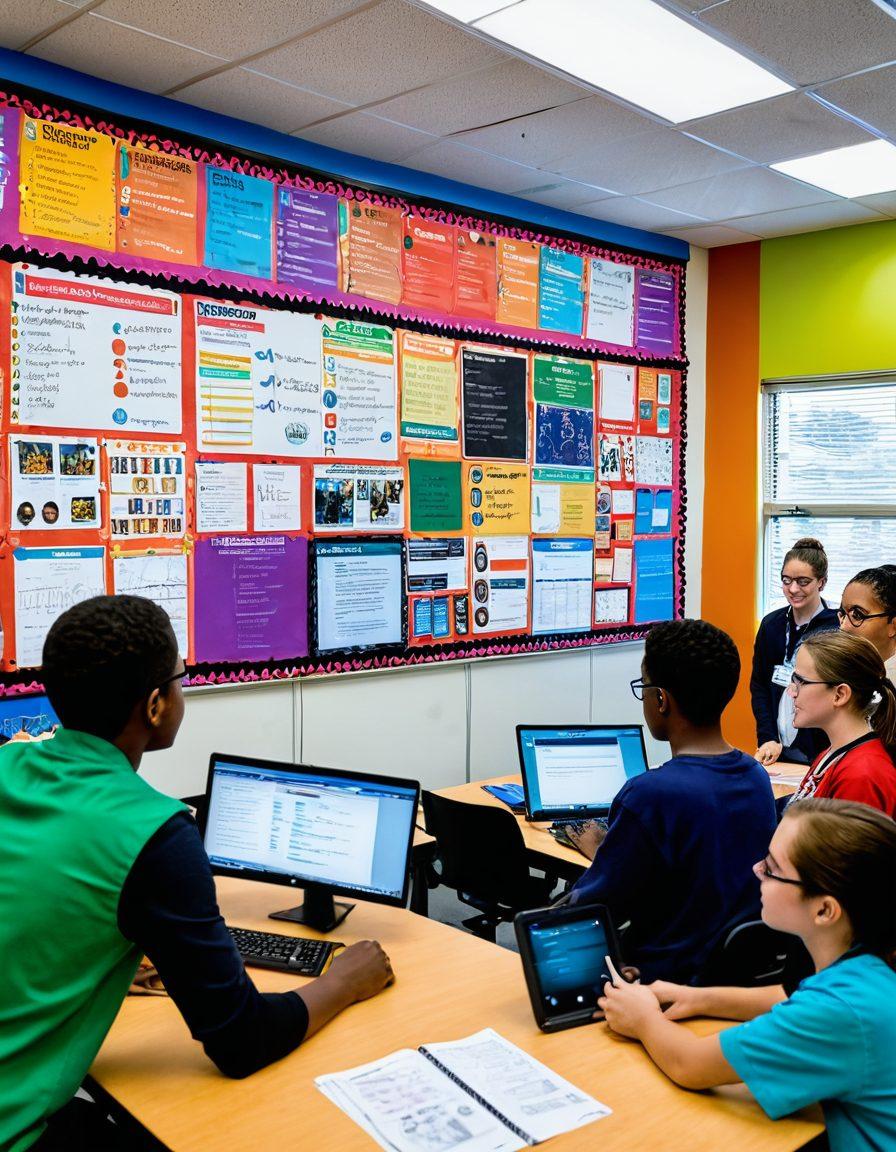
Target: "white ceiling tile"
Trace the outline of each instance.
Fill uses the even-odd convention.
[[[681,127],[683,131],[759,163],[768,163],[795,158],[839,147],[862,143],[872,139],[869,133],[824,107],[804,93],[796,92],[691,122]]]
[[[61,20],[76,15],[76,6],[56,0],[31,0],[27,3],[14,3],[9,0],[5,0],[0,6],[0,47],[17,50],[37,36],[43,33]]]
[[[428,144],[437,141],[436,137],[365,113],[357,112],[344,115],[324,123],[301,129],[293,134],[303,139],[384,162],[399,162]]]
[[[111,81],[154,93],[160,93],[220,64],[219,58],[202,53],[135,31],[91,13],[87,13],[36,44],[27,54]]]
[[[514,193],[538,183],[541,174],[526,167],[471,149],[450,141],[441,141],[417,152],[405,159],[405,164],[409,167],[484,188],[507,193]]]
[[[853,202],[869,208],[884,215],[889,218],[896,216],[896,192],[888,192],[865,197],[859,197]]]
[[[579,207],[581,213],[613,223],[653,231],[671,228],[677,226],[686,227],[705,222],[703,218],[671,210],[634,197],[615,197]]]
[[[175,99],[287,133],[294,132],[308,123],[344,111],[346,105],[239,67],[233,68],[202,81],[179,88],[174,94]]]
[[[564,159],[550,164],[550,170],[571,178],[596,183],[625,195],[634,195],[730,171],[745,166],[745,162],[684,136],[672,129],[659,129],[652,132],[617,141],[612,141],[598,149],[568,151]],[[576,139],[567,139],[567,147],[577,145]]]
[[[545,173],[537,173],[536,182],[533,186],[519,189],[515,194],[523,198],[545,205],[566,210],[574,210],[586,204],[590,207],[597,200],[605,200],[612,197],[612,193],[591,185],[555,178],[547,178]]]
[[[666,230],[665,234],[676,237],[698,247],[711,248],[755,241],[760,237],[733,228],[713,224],[686,228]]]
[[[883,215],[869,208],[847,201],[838,201],[830,204],[821,204],[739,218],[731,223],[736,228],[753,233],[762,238],[769,238],[883,220]]]
[[[363,0],[303,0],[287,3],[282,0],[252,0],[251,8],[234,0],[192,0],[188,5],[178,0],[106,0],[97,10],[103,15],[127,25],[227,59],[239,59],[279,44],[327,20],[337,18],[357,7]]]
[[[751,50],[780,71],[783,77],[804,85],[822,82],[896,59],[896,21],[869,0],[729,0],[702,13],[700,19],[723,34],[735,44]]]
[[[796,181],[761,167],[752,167],[709,179],[652,191],[649,197],[651,201],[676,210],[696,214],[713,221],[788,209],[815,203],[831,202],[836,198],[820,189]]]
[[[400,0],[384,0],[380,4],[351,16],[331,27],[307,37],[290,46],[263,55],[252,63],[253,69],[292,82],[300,80],[303,86],[353,105],[381,101],[414,88],[500,61],[506,55],[474,36]]]
[[[449,135],[566,104],[587,97],[587,91],[550,74],[522,60],[508,59],[496,65],[470,75],[450,79],[425,90],[393,99],[377,106],[376,112],[390,119],[440,135]]]
[[[591,153],[617,140],[654,130],[656,123],[640,114],[599,96],[593,96],[555,109],[513,119],[501,124],[465,133],[462,138],[463,142],[509,159],[539,167],[549,167],[552,162],[569,155],[571,141],[584,153]]]
[[[892,138],[896,138],[896,65],[878,69],[821,86],[817,94]]]

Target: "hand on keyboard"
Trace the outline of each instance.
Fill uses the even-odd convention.
[[[602,819],[569,822],[562,825],[562,831],[564,835],[573,846],[577,850],[589,860],[593,860],[598,848],[607,834],[606,820]]]

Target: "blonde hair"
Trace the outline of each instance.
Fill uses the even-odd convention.
[[[845,684],[850,687],[857,711],[864,714],[873,711],[869,717],[870,724],[893,758],[896,751],[896,688],[887,677],[884,663],[877,649],[865,638],[834,630],[808,635],[801,645],[812,658],[819,679],[832,685]],[[875,707],[875,692],[882,698]]]

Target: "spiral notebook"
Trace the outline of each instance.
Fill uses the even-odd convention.
[[[314,1081],[319,1089],[389,1152],[449,1152],[462,1146],[464,1152],[515,1152],[610,1115],[610,1110],[491,1029],[485,1029],[464,1039],[401,1050],[381,1059],[341,1073],[321,1076]]]

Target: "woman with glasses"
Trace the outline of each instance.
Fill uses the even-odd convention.
[[[841,630],[849,634],[858,635],[870,641],[878,651],[884,661],[887,678],[896,683],[896,565],[883,565],[878,567],[864,570],[855,575],[844,590],[838,612]]]
[[[803,728],[798,730],[793,723],[791,701],[786,692],[794,665],[797,650],[804,639],[812,633],[836,628],[838,624],[837,612],[827,606],[821,596],[827,579],[828,561],[823,545],[814,538],[801,538],[785,556],[781,575],[782,589],[788,605],[766,615],[760,624],[755,641],[750,685],[752,705],[757,731],[756,759],[767,768],[780,759],[801,764],[809,764],[826,745],[823,733]]]
[[[882,657],[869,641],[842,631],[810,635],[799,648],[788,693],[794,702],[794,724],[799,728],[819,728],[825,733],[829,747],[815,761],[798,788],[794,799],[816,796],[863,802],[896,818],[896,768],[892,756],[896,748],[896,688],[886,676]]]
[[[660,982],[645,986],[613,979],[598,1003],[613,1031],[640,1041],[659,1068],[683,1088],[702,1089],[744,1081],[768,1116],[775,1120],[816,1101],[822,1103],[831,1152],[860,1152],[896,1148],[896,1062],[893,1058],[896,1013],[896,823],[865,805],[809,798],[791,806],[774,834],[766,858],[754,868],[761,884],[762,920],[772,928],[799,937],[813,960],[813,971],[787,998],[783,988],[699,988]],[[693,1016],[714,1016],[746,1022],[713,1035],[698,1036],[674,1022]]]

